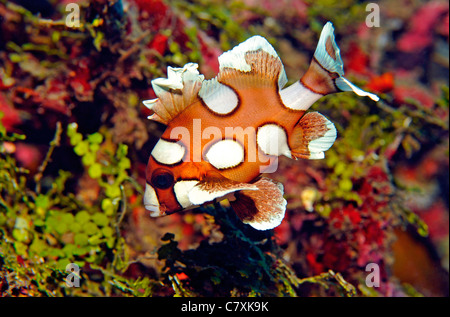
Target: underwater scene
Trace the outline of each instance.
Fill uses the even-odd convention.
[[[449,297],[449,1],[401,0],[359,1],[307,0],[0,0],[0,297]],[[180,311],[209,311],[192,303],[176,308]],[[268,311],[261,301],[243,309]]]

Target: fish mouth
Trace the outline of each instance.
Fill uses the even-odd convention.
[[[143,202],[146,210],[150,211],[150,216],[153,217],[159,217],[164,215],[167,213],[165,213],[167,208],[159,203],[157,195],[155,191],[151,185],[147,184],[146,185]]]
[[[165,215],[165,211],[161,210],[160,207],[160,206],[152,204],[144,204],[144,206],[146,210],[150,211],[150,216],[153,217],[158,217],[163,216]]]

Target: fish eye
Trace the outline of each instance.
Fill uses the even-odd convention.
[[[174,181],[174,177],[172,173],[170,171],[163,169],[157,169],[153,174],[151,180],[152,185],[157,188],[160,189],[165,189],[169,188],[173,185]]]

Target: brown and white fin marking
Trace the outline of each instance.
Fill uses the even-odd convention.
[[[283,88],[287,82],[287,77],[282,63],[275,50],[269,42],[264,38],[260,36],[253,36],[237,46],[221,55],[219,59],[220,72],[217,76],[218,81],[226,84],[244,89],[249,87],[253,88],[266,87],[272,87],[275,82],[279,89]]]
[[[266,39],[260,36],[254,36],[230,50],[224,53],[219,58],[219,64],[220,70],[217,76],[210,80],[205,80],[199,93],[199,95],[209,109],[218,114],[223,115],[230,114],[237,106],[239,102],[239,97],[246,97],[242,92],[248,89],[256,90],[275,91],[273,88],[282,89],[287,82],[287,77],[282,63],[275,50]]]
[[[379,97],[374,94],[366,92],[354,85],[344,77],[343,63],[340,54],[340,50],[335,41],[334,33],[334,29],[331,22],[327,22],[322,31],[320,37],[313,59],[309,68],[305,74],[300,80],[300,84],[315,93],[321,95],[345,91],[352,91],[360,96],[366,96],[375,101],[379,101]]]
[[[284,217],[287,202],[283,197],[283,187],[280,183],[276,183],[267,178],[262,178],[252,184],[237,182],[229,179],[216,172],[209,172],[205,178],[194,185],[187,194],[190,204],[199,205],[218,199],[226,198],[227,195],[233,194],[235,199],[230,201],[231,205],[240,219],[244,222],[259,230],[265,230],[272,229],[280,224]]]
[[[257,185],[238,182],[227,178],[216,172],[209,172],[204,179],[200,181],[189,191],[188,196],[190,202],[194,205],[200,205],[205,203],[210,202],[218,198],[223,198],[227,195],[234,192],[242,190],[253,191],[258,190]]]
[[[197,69],[198,65],[194,63],[188,63],[182,68],[176,68],[168,67],[167,78],[159,78],[152,80],[152,86],[154,91],[158,98],[144,101],[145,106],[155,113],[151,116],[148,119],[160,122],[167,125],[170,121],[185,109],[192,104],[198,99],[198,94],[205,76],[199,74]]]
[[[289,143],[291,148],[291,156],[296,159],[300,158],[309,159],[324,159],[324,152],[330,148],[336,139],[337,133],[333,123],[317,112],[309,112],[303,116],[294,128],[292,133],[289,139]]]
[[[287,203],[283,196],[283,187],[280,183],[276,183],[267,178],[262,178],[253,184],[259,189],[250,191],[246,190],[242,190],[234,194],[236,199],[230,203],[240,220],[258,230],[268,230],[277,227],[282,221],[284,217]]]

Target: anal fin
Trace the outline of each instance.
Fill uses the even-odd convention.
[[[324,152],[330,148],[336,139],[337,133],[333,123],[318,112],[309,112],[303,116],[294,128],[289,138],[289,142],[292,157],[296,159],[300,158],[309,159],[320,159],[324,158]]]
[[[243,190],[235,193],[236,200],[230,202],[231,205],[240,219],[254,228],[258,230],[265,230],[272,229],[280,224],[284,217],[287,203],[283,196],[283,188],[280,183],[276,183],[267,178],[262,178],[253,184],[257,186],[258,190],[252,191]]]

